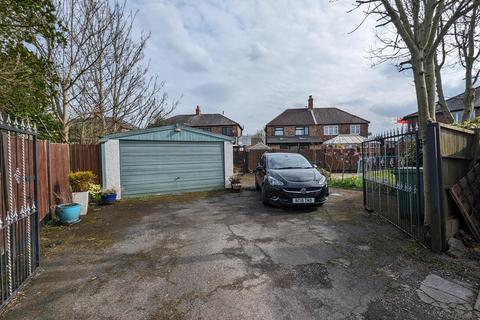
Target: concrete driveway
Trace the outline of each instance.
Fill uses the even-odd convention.
[[[361,209],[361,192],[333,190],[329,202],[319,209],[287,209],[262,206],[259,195],[251,190],[237,194],[227,193],[195,194],[124,201],[92,212],[81,223],[67,227],[46,227],[42,234],[42,268],[4,313],[6,319],[296,319],[475,319],[480,315],[473,310],[480,274],[477,264],[434,254],[411,241],[395,228]],[[453,292],[457,300],[442,292],[445,287]]]

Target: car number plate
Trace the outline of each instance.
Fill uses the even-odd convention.
[[[313,198],[293,198],[293,203],[301,204],[306,203],[314,203],[315,201],[315,199]]]

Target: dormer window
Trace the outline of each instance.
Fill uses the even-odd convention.
[[[308,134],[308,128],[307,126],[304,126],[300,127],[296,127],[295,130],[295,135],[298,136],[308,136],[309,132]]]

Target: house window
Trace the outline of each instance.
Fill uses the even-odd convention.
[[[359,135],[360,133],[360,125],[350,125],[350,134],[354,134]]]
[[[280,147],[281,150],[288,150],[289,148],[289,146],[284,144],[281,144]]]
[[[463,115],[463,111],[454,111],[456,112],[452,112],[452,115],[455,123],[459,123],[462,122]]]
[[[212,132],[212,128],[210,127],[204,127],[203,130],[208,132]]]
[[[336,125],[332,125],[334,126],[325,126],[324,129],[324,135],[338,135],[338,126]]]
[[[298,136],[307,136],[309,134],[308,131],[308,127],[304,127],[306,126],[302,127],[296,127],[295,130],[295,135]]]
[[[231,127],[222,127],[222,134],[228,136],[233,136],[233,131]]]
[[[284,128],[282,127],[277,127],[276,129],[275,127],[274,135],[277,136],[283,136],[284,134]]]

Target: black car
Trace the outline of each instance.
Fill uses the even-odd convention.
[[[300,154],[294,153],[266,153],[262,157],[255,171],[255,188],[262,191],[262,201],[264,205],[272,204],[277,205],[321,205],[327,200],[329,193],[326,178],[317,170],[315,165],[310,164],[308,160]]]

